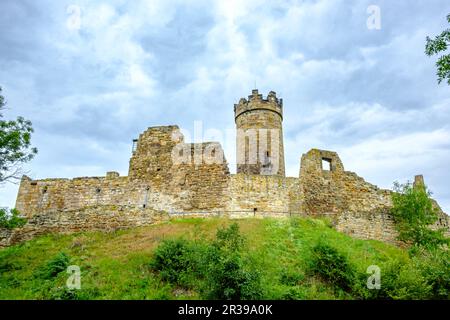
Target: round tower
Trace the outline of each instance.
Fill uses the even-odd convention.
[[[241,98],[238,104],[234,104],[235,119],[237,134],[237,139],[236,144],[237,150],[236,154],[237,158],[237,173],[269,175],[278,175],[285,176],[285,168],[283,143],[282,122],[283,115],[282,110],[282,99],[278,99],[275,92],[271,91],[265,100],[256,88],[248,98],[249,99]]]

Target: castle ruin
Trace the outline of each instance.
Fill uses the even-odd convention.
[[[0,246],[6,246],[32,238],[37,235],[53,232],[74,232],[88,230],[113,230],[151,224],[172,217],[193,217],[224,216],[229,218],[252,217],[328,216],[337,230],[362,239],[375,239],[395,243],[397,234],[389,211],[391,204],[391,191],[378,188],[352,172],[345,171],[344,166],[336,152],[313,149],[301,155],[299,177],[285,177],[285,168],[282,126],[283,114],[283,101],[271,90],[266,99],[254,89],[248,99],[242,98],[234,107],[237,136],[237,174],[231,174],[221,146],[219,142],[189,143],[185,142],[178,126],[162,126],[150,127],[134,141],[128,176],[121,176],[116,172],[109,172],[103,177],[85,177],[70,179],[49,179],[33,180],[26,176],[22,177],[15,206],[29,220],[24,227],[13,230],[0,229]],[[441,210],[437,226],[449,228],[448,216]],[[416,180],[423,183],[423,178],[417,175]]]

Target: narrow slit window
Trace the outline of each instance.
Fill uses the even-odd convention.
[[[132,153],[135,153],[137,149],[137,145],[138,139],[133,139],[132,148]]]

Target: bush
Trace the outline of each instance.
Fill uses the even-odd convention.
[[[53,300],[87,300],[98,299],[100,293],[98,289],[94,288],[84,289],[70,289],[65,286],[57,286],[52,288],[48,294],[48,299]]]
[[[450,254],[448,251],[438,250],[432,250],[434,251],[425,252],[421,255],[412,259],[416,262],[416,267],[419,269],[422,276],[425,280],[429,287],[429,299],[450,299]]]
[[[258,272],[250,271],[245,268],[240,252],[245,240],[240,234],[238,224],[232,224],[229,228],[218,229],[214,242],[203,245],[181,239],[163,241],[155,251],[150,265],[153,270],[158,271],[163,280],[184,287],[195,287],[201,292],[203,296],[209,299],[257,299],[261,297],[260,276]]]
[[[280,277],[280,283],[284,285],[291,286],[295,286],[304,281],[305,277],[303,273],[297,271],[297,272],[284,269],[282,270]]]
[[[8,210],[3,208],[0,208],[0,227],[8,229],[12,229],[16,228],[21,227],[26,224],[27,220],[25,218],[21,217],[19,211],[16,209],[12,209]]]
[[[243,264],[241,256],[235,253],[228,253],[224,251],[217,251],[218,258],[212,260],[217,262],[211,265],[208,273],[207,282],[207,290],[204,295],[207,299],[230,300],[261,299],[262,293],[260,282],[260,274],[255,270],[245,270]]]
[[[430,291],[431,287],[427,284],[426,280],[422,275],[420,270],[410,263],[406,264],[401,264],[395,261],[394,262],[386,266],[382,277],[380,296],[387,298],[404,300],[409,299],[425,299],[429,298]]]
[[[297,286],[292,286],[294,287],[289,287],[285,293],[280,297],[283,300],[300,300],[307,299],[307,297],[304,288]]]
[[[165,240],[159,245],[154,254],[150,266],[153,270],[158,271],[162,279],[171,283],[186,287],[192,286],[195,282],[195,277],[202,277],[204,265],[202,258],[205,254],[205,249],[201,245],[197,245],[184,239],[176,239],[174,240]]]
[[[346,257],[341,254],[334,248],[321,242],[314,246],[312,250],[313,255],[310,267],[311,272],[321,277],[322,279],[336,287],[346,291],[350,291],[355,281],[355,273],[352,266],[348,262]]]
[[[245,243],[245,238],[239,232],[239,227],[237,223],[233,223],[227,228],[218,229],[215,240],[209,252],[209,256],[207,260],[208,268],[206,288],[204,294],[207,299],[233,300],[250,299],[259,299],[262,295],[262,291],[260,281],[260,273],[255,270],[246,270],[242,261],[241,250]]]
[[[46,265],[37,271],[36,276],[43,279],[50,279],[54,278],[60,273],[67,270],[67,266],[68,267],[70,263],[70,259],[68,255],[62,252],[61,252],[46,263]]]
[[[227,228],[222,228],[218,229],[216,234],[216,238],[213,245],[223,251],[227,250],[233,252],[237,252],[241,250],[245,243],[245,239],[239,232],[239,226],[237,223],[233,223]]]
[[[358,282],[355,286],[353,292],[355,297],[364,299],[401,300],[412,300],[427,299],[431,298],[431,293],[432,287],[424,276],[421,269],[418,268],[417,265],[410,260],[404,262],[397,260],[392,260],[379,267],[381,270],[381,284],[380,289],[369,289],[366,287],[368,275],[364,273],[358,274]]]

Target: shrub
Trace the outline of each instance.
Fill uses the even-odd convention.
[[[201,246],[183,239],[176,239],[174,240],[165,240],[159,245],[154,254],[150,266],[154,270],[159,272],[162,279],[171,283],[186,287],[192,286],[195,282],[195,277],[202,277],[202,273],[204,272],[204,262],[202,262],[202,256],[206,255],[205,248]]]
[[[67,266],[68,267],[70,263],[70,259],[68,255],[63,252],[60,252],[60,253],[50,260],[41,268],[37,270],[36,276],[43,279],[50,279],[54,278],[60,273],[67,270]]]
[[[12,209],[8,210],[3,208],[0,208],[0,227],[8,229],[12,229],[16,228],[21,227],[26,224],[27,220],[25,218],[21,217],[19,211],[16,209]]]
[[[355,273],[352,266],[348,262],[346,257],[341,254],[334,248],[326,244],[319,242],[312,250],[313,254],[310,267],[311,272],[321,277],[322,279],[338,288],[348,291],[352,288],[355,280]]]
[[[410,299],[428,299],[431,288],[427,283],[426,279],[422,276],[421,271],[411,264],[399,264],[398,262],[394,262],[385,268],[384,276],[381,283],[381,294],[386,297],[398,300],[399,299],[403,300]]]
[[[214,246],[223,250],[227,250],[232,252],[236,252],[241,250],[245,243],[245,239],[239,232],[239,226],[237,223],[233,223],[226,228],[222,228],[218,229],[216,234],[216,238],[214,242]]]
[[[204,297],[211,299],[257,299],[261,297],[260,276],[258,272],[245,269],[240,252],[245,240],[240,234],[238,224],[232,224],[227,228],[219,229],[213,242],[202,245],[197,243],[181,239],[164,241],[159,245],[154,254],[150,265],[153,270],[158,271],[162,279],[176,285],[187,287],[196,287]]]
[[[75,289],[70,289],[65,286],[57,286],[52,288],[48,294],[48,299],[55,300],[87,300],[98,299],[100,293],[97,288],[79,289],[81,290]]]
[[[450,255],[449,251],[437,250],[432,250],[434,251],[425,252],[421,255],[412,259],[416,262],[416,267],[419,269],[422,276],[425,280],[429,287],[429,299],[450,299]]]
[[[260,273],[254,270],[248,271],[244,269],[242,259],[239,254],[233,253],[229,253],[222,251],[218,251],[217,254],[219,255],[217,263],[213,264],[208,272],[207,283],[208,288],[204,296],[209,299],[228,300],[234,300],[257,299],[261,298],[262,292],[260,282]]]
[[[227,228],[218,229],[215,240],[212,247],[209,251],[209,255],[207,261],[208,267],[206,289],[204,295],[209,299],[233,300],[250,299],[259,299],[262,295],[262,290],[260,280],[260,273],[255,270],[247,270],[244,266],[241,254],[241,249],[245,243],[245,239],[239,232],[239,227],[237,223],[233,223]]]
[[[289,287],[285,293],[280,297],[283,300],[302,300],[307,298],[304,288],[297,286],[291,286],[293,287]]]
[[[381,270],[381,284],[380,289],[369,289],[366,287],[368,274],[361,273],[358,278],[359,282],[354,288],[354,296],[364,299],[402,300],[419,299],[426,299],[430,298],[431,287],[427,282],[420,269],[410,261],[406,262],[402,262],[397,260],[392,260],[379,267]]]
[[[280,276],[280,283],[284,285],[293,286],[295,286],[302,282],[305,278],[304,274],[300,272],[291,271],[289,270],[283,269]]]

